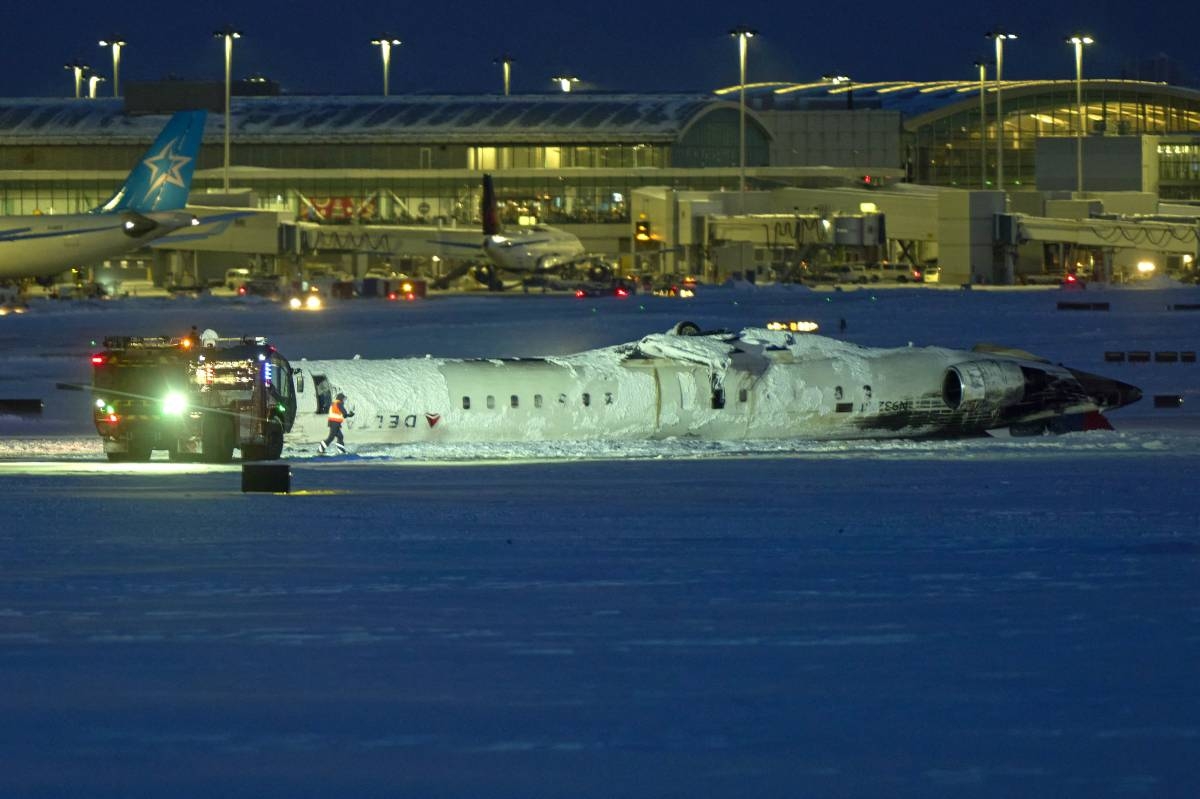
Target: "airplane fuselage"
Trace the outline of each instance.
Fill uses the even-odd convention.
[[[550,270],[565,263],[576,261],[586,252],[579,238],[571,234],[546,225],[535,225],[485,237],[483,248],[488,258],[497,268],[511,272],[533,272]]]
[[[1018,422],[1097,410],[1100,406],[1084,393],[1070,369],[1037,362],[1039,394],[1035,397],[1020,361],[940,348],[869,349],[813,335],[785,340],[766,337],[725,357],[696,337],[648,336],[634,348],[618,347],[562,358],[481,360],[405,359],[401,360],[305,361],[297,365],[305,374],[298,387],[298,414],[293,436],[310,443],[326,436],[326,418],[317,398],[317,389],[346,392],[357,415],[345,424],[351,440],[358,443],[465,442],[643,439],[689,436],[715,440],[783,438],[831,439],[973,435]]]
[[[143,214],[124,213],[0,217],[0,279],[53,276],[73,267],[90,265],[130,251],[179,229],[192,225],[193,215],[182,212],[151,212]]]

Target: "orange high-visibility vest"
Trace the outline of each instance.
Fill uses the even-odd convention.
[[[343,423],[345,419],[340,400],[334,400],[330,407],[328,418],[329,422]]]

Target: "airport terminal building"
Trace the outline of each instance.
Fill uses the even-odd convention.
[[[281,223],[322,226],[431,226],[469,230],[478,225],[481,174],[494,173],[505,224],[536,220],[569,228],[600,252],[637,257],[631,229],[641,213],[633,197],[646,190],[700,193],[725,201],[744,183],[747,193],[776,198],[752,204],[756,213],[823,212],[823,206],[795,192],[910,184],[973,193],[995,194],[998,159],[1003,161],[1003,189],[1008,195],[1073,188],[1074,171],[1047,167],[1067,162],[1038,142],[1084,136],[1084,192],[1133,192],[1172,202],[1200,201],[1200,91],[1147,81],[1083,80],[1081,108],[1074,81],[1005,81],[998,119],[995,82],[764,83],[744,87],[732,87],[709,94],[610,95],[581,93],[505,96],[416,95],[383,97],[238,96],[232,100],[231,163],[224,164],[223,85],[177,82],[128,86],[125,99],[0,99],[0,209],[6,214],[79,212],[103,203],[173,110],[205,106],[211,113],[192,191],[197,204],[247,207],[274,213]],[[692,220],[654,218],[661,248],[675,250],[675,228],[697,229]],[[683,262],[674,254],[654,268],[694,268],[706,255],[706,242],[697,242]],[[274,255],[303,254],[303,247],[282,237]],[[884,255],[915,252],[902,244],[885,248]],[[980,217],[995,213],[995,201],[988,201]],[[272,257],[266,244],[251,255]],[[718,202],[723,213],[740,210]],[[404,254],[389,244],[390,257]]]

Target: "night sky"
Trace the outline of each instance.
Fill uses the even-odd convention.
[[[121,80],[223,79],[222,45],[211,33],[229,22],[245,34],[234,50],[234,78],[258,73],[278,81],[287,93],[375,94],[381,90],[381,59],[368,40],[386,32],[405,41],[392,55],[391,93],[500,93],[501,69],[492,60],[505,52],[513,56],[513,93],[552,91],[551,77],[564,72],[580,77],[584,91],[704,91],[737,83],[737,49],[727,30],[742,23],[758,30],[748,55],[748,80],[809,81],[829,72],[848,75],[856,80],[976,78],[972,62],[993,52],[983,33],[1002,25],[1022,37],[1005,48],[1005,78],[1074,78],[1073,55],[1063,36],[1079,30],[1098,39],[1085,53],[1084,76],[1120,77],[1125,64],[1166,53],[1187,75],[1200,75],[1195,33],[1200,12],[1194,3],[1100,4],[1078,0],[1048,4],[888,3],[871,0],[833,5],[755,0],[722,5],[672,1],[635,4],[496,3],[462,2],[271,2],[224,3],[80,2],[6,2],[0,51],[0,96],[71,96],[72,76],[62,65],[77,57],[110,77],[112,55],[96,41],[113,32],[129,42],[122,56]]]

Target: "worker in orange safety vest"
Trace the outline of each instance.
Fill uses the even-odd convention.
[[[339,455],[347,452],[342,431],[342,424],[346,419],[354,416],[353,411],[346,410],[346,394],[338,393],[335,399],[331,404],[328,415],[329,434],[325,440],[319,444],[319,454],[325,454],[329,444],[336,439],[336,448]]]

